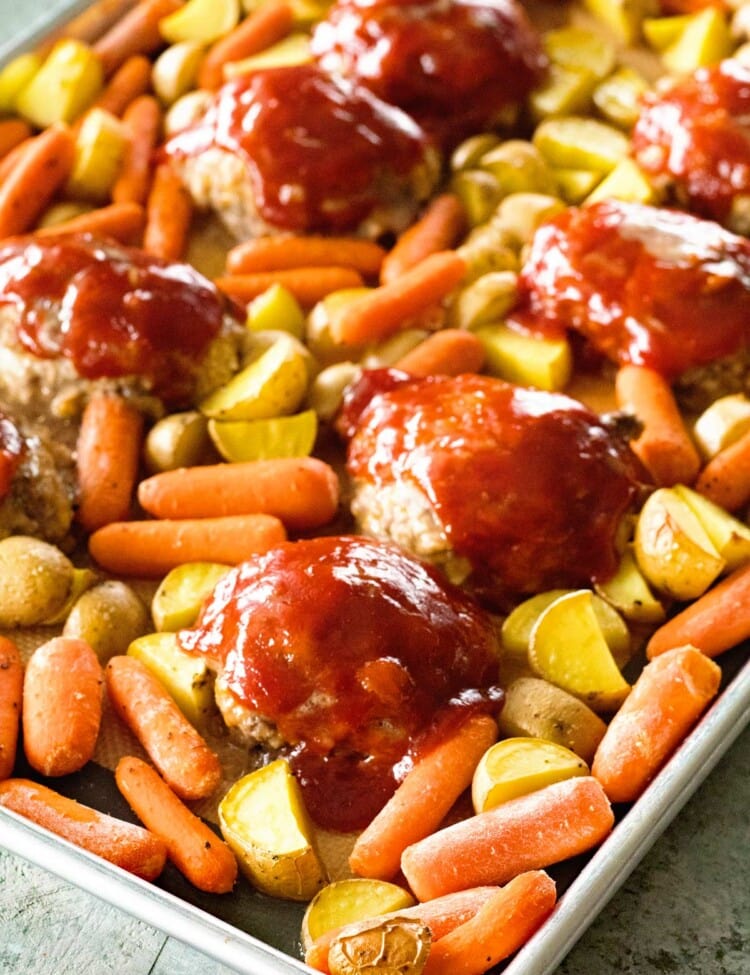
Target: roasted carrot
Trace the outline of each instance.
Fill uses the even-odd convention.
[[[399,236],[393,247],[384,258],[380,271],[380,282],[386,284],[401,276],[405,271],[413,267],[426,257],[434,253],[452,248],[456,245],[465,227],[466,217],[462,203],[456,195],[451,193],[443,193],[432,200],[420,218]]]
[[[163,260],[177,261],[182,259],[186,250],[193,211],[192,199],[176,172],[167,164],[160,164],[155,170],[146,205],[146,224],[144,232],[143,248],[152,255]]]
[[[633,413],[643,426],[641,433],[631,443],[631,447],[651,475],[657,485],[692,484],[700,468],[700,458],[684,424],[669,383],[658,373],[651,369],[636,365],[624,365],[617,372],[615,386],[617,401],[620,407]]]
[[[93,533],[89,539],[89,551],[93,559],[103,568],[115,574],[146,578],[159,578],[178,565],[192,561],[214,561],[227,564],[237,564],[258,553],[266,551],[286,540],[286,533],[282,521],[265,513],[214,518],[118,522],[107,525]]]
[[[142,442],[143,419],[139,410],[120,395],[106,392],[94,392],[83,410],[76,448],[76,465],[78,485],[77,520],[86,531],[93,531],[107,524],[125,519],[129,516],[134,489],[137,478]]]
[[[0,186],[14,170],[29,146],[34,142],[36,136],[32,135],[16,145],[0,158]]]
[[[12,641],[4,637],[0,637],[0,782],[12,775],[15,762],[21,713],[23,678],[23,666],[18,648]]]
[[[401,861],[402,870],[412,890],[421,901],[459,889],[487,884],[504,884],[520,873],[545,867],[586,851],[604,839],[613,826],[614,818],[610,804],[600,784],[593,777],[585,776],[562,781],[517,798],[438,831],[404,850]]]
[[[632,802],[636,800],[699,718],[705,707],[718,691],[721,678],[721,670],[712,660],[693,647],[686,646],[667,651],[646,665],[625,701],[613,717],[597,749],[592,766],[592,775],[600,781],[611,802]]]
[[[394,368],[422,377],[433,375],[445,375],[456,376],[464,373],[479,372],[485,363],[485,351],[483,343],[474,333],[461,329],[443,329],[431,334],[395,363]]]
[[[20,152],[11,154],[13,167],[0,184],[0,238],[22,233],[31,229],[57,191],[66,181],[72,169],[75,155],[75,140],[69,128],[61,125],[54,125],[19,146]]]
[[[30,125],[23,120],[14,118],[0,120],[0,158],[4,157],[17,146],[32,136],[32,130]]]
[[[102,36],[93,44],[93,49],[102,63],[105,75],[109,76],[132,55],[148,55],[162,47],[165,43],[159,28],[159,21],[179,8],[182,4],[182,0],[142,0],[119,20]]]
[[[294,16],[290,5],[283,0],[260,7],[239,23],[237,27],[212,45],[201,63],[198,75],[198,87],[213,90],[220,88],[224,81],[224,66],[229,63],[240,60],[260,52],[282,39],[290,32],[294,23]]]
[[[117,203],[95,209],[55,225],[34,230],[37,236],[58,236],[62,234],[91,234],[95,236],[106,236],[128,245],[137,245],[140,241],[145,223],[145,210],[136,203]]]
[[[124,757],[118,763],[115,774],[117,786],[130,806],[147,828],[161,839],[166,846],[169,859],[188,880],[199,889],[211,893],[225,893],[231,891],[237,878],[237,862],[229,847],[179,799],[154,769],[136,757]]]
[[[359,272],[350,267],[328,266],[321,266],[289,268],[273,271],[221,276],[214,279],[214,283],[221,291],[241,304],[246,304],[275,284],[280,284],[290,291],[305,308],[309,308],[334,291],[352,288],[364,287],[364,280]]]
[[[183,714],[162,684],[140,660],[126,655],[117,655],[110,659],[105,669],[106,683],[109,699],[117,715],[135,735],[165,780],[176,794],[184,800],[196,800],[209,797],[220,783],[222,771],[218,757],[209,747],[204,739]]]
[[[729,511],[734,512],[741,508],[750,501],[750,432],[745,434],[718,453],[706,464],[695,483],[696,490],[717,504]]]
[[[429,256],[388,284],[382,285],[346,307],[331,324],[332,335],[335,341],[349,346],[385,338],[409,324],[410,320],[440,302],[459,284],[465,273],[466,267],[464,260],[456,251],[440,251]]]
[[[652,659],[673,648],[688,645],[694,646],[712,658],[750,638],[750,565],[743,565],[657,629],[650,638],[646,648],[647,658]]]
[[[23,689],[22,712],[23,743],[27,760],[35,770],[47,776],[57,776],[79,771],[93,756],[101,723],[104,676],[97,657],[90,645],[82,640],[65,637],[56,637],[38,647],[27,664]]]
[[[228,252],[226,261],[227,273],[234,275],[308,267],[331,267],[336,266],[353,268],[365,277],[372,277],[378,274],[385,252],[378,244],[364,239],[345,237],[298,236],[289,234],[271,237],[261,237],[238,244]]]
[[[300,530],[321,527],[333,519],[339,504],[339,480],[332,467],[318,458],[285,458],[192,467],[159,473],[141,481],[138,488],[138,500],[145,511],[159,518],[204,518],[259,513],[276,516],[290,529]]]
[[[391,798],[356,840],[348,863],[356,875],[386,880],[392,879],[399,871],[401,855],[406,847],[430,834],[437,828],[460,795],[470,786],[475,768],[483,754],[497,740],[498,730],[496,721],[489,715],[474,715],[461,724],[441,743],[418,760]]]
[[[0,783],[0,805],[7,808],[68,841],[148,881],[156,880],[166,863],[167,847],[156,835],[139,826],[113,817],[59,794],[43,785],[24,779],[16,778]]]
[[[498,891],[478,912],[474,917],[432,945],[422,975],[481,975],[518,950],[535,932],[552,912],[556,902],[555,882],[543,871],[528,871],[516,877]]]
[[[112,199],[114,203],[133,203],[144,205],[147,201],[153,173],[153,154],[161,133],[162,123],[162,110],[155,97],[145,94],[134,99],[123,112],[123,121],[128,137],[128,142],[119,174],[112,188]]]
[[[44,40],[35,50],[40,56],[46,56],[58,40],[62,38],[74,38],[90,44],[98,39],[135,5],[140,0],[98,0],[71,20],[64,23],[58,28],[46,34]]]
[[[483,906],[494,898],[500,888],[496,886],[483,886],[455,892],[388,914],[381,915],[381,919],[389,919],[395,916],[420,921],[429,927],[434,943],[474,917]],[[332,941],[342,929],[334,928],[320,936],[307,950],[305,960],[308,965],[322,972],[329,972],[327,961],[329,949]]]
[[[152,65],[148,58],[138,55],[134,55],[126,60],[114,73],[92,106],[105,110],[118,117],[122,116],[126,110],[135,99],[145,94],[150,89]]]

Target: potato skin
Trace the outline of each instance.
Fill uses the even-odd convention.
[[[331,975],[421,975],[430,950],[431,936],[429,927],[421,922],[406,917],[392,916],[387,919],[379,918],[352,925],[341,931],[333,941],[329,950],[328,962]]]

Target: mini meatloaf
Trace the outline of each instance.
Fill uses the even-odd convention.
[[[404,112],[379,100],[369,91],[342,79],[332,78],[313,64],[258,71],[230,82],[219,90],[204,116],[197,123],[169,139],[163,148],[199,207],[213,209],[239,241],[280,232],[362,232],[374,237],[387,230],[398,231],[408,225],[435,185],[438,174],[438,155],[419,126]]]
[[[461,713],[498,711],[503,696],[498,687],[498,644],[493,622],[469,596],[446,581],[439,572],[390,544],[356,536],[332,536],[287,543],[236,568],[219,582],[193,629],[179,632],[178,641],[185,651],[204,654],[217,673],[217,701],[228,724],[246,745],[284,749],[302,786],[307,807],[319,825],[346,831],[364,826],[385,802],[419,747]]]
[[[348,390],[338,425],[349,441],[347,463],[354,487],[352,509],[361,530],[373,536],[393,539],[410,552],[439,564],[454,580],[464,582],[491,605],[505,609],[525,595],[553,588],[587,586],[610,578],[618,563],[619,523],[640,495],[640,470],[624,438],[583,405],[567,396],[518,387],[494,378],[472,374],[418,379],[390,369],[366,373]]]
[[[672,383],[684,406],[697,412],[719,396],[734,392],[750,392],[750,240],[730,232],[717,223],[673,210],[606,200],[587,207],[568,209],[539,227],[532,241],[520,277],[520,303],[513,316],[517,324],[538,333],[558,335],[571,331],[581,335],[588,347],[615,364],[642,364],[658,372]]]
[[[512,119],[531,89],[543,78],[547,64],[540,39],[519,2],[506,0],[339,0],[315,29],[310,47],[323,67],[366,86],[385,102],[401,107],[427,129],[445,149],[450,149],[463,137]]]

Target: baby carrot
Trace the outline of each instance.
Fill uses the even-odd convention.
[[[182,0],[143,0],[122,17],[94,43],[93,50],[102,63],[105,75],[109,76],[132,55],[148,55],[165,45],[159,26],[159,21],[179,8],[182,4]]]
[[[459,889],[486,884],[504,884],[520,873],[545,867],[586,851],[604,839],[615,822],[610,804],[600,784],[592,777],[586,776],[555,783],[537,791],[514,799],[441,830],[407,848],[401,858],[402,871],[415,895],[422,901]]]
[[[41,56],[46,56],[55,44],[61,37],[72,38],[91,44],[99,38],[127,13],[140,0],[103,0],[92,4],[71,20],[67,20],[57,29],[46,35],[44,40],[35,50]]]
[[[12,775],[15,762],[21,711],[23,676],[23,667],[18,649],[12,641],[4,637],[0,637],[0,782]]]
[[[298,530],[317,528],[331,521],[338,510],[340,485],[336,473],[330,465],[316,458],[283,458],[225,464],[198,466],[159,473],[141,481],[138,488],[138,501],[146,512],[159,518],[202,518],[254,514],[271,515],[281,520],[288,528]]]
[[[435,197],[428,205],[421,217],[398,237],[393,247],[384,258],[380,272],[380,280],[382,284],[387,284],[431,254],[454,247],[459,239],[465,227],[466,217],[462,203],[456,195],[451,193],[444,193]]]
[[[125,655],[117,655],[110,659],[105,670],[107,691],[115,712],[134,734],[172,790],[182,799],[191,800],[206,798],[213,793],[219,784],[222,772],[220,761],[200,734],[182,713],[163,685],[139,659]]]
[[[13,170],[26,151],[29,145],[33,143],[36,136],[32,135],[16,145],[0,158],[0,184],[2,184]]]
[[[220,290],[240,304],[246,304],[275,284],[280,284],[292,293],[303,306],[310,308],[329,294],[338,290],[364,287],[364,281],[360,273],[351,267],[331,266],[306,266],[278,270],[221,276],[214,279],[214,283]]]
[[[652,635],[646,647],[647,658],[652,659],[671,649],[686,645],[694,646],[712,658],[739,644],[750,636],[750,565],[744,565],[736,570],[707,592],[657,629]]]
[[[158,836],[166,845],[168,856],[180,872],[198,889],[211,893],[225,893],[232,890],[237,876],[237,863],[229,847],[199,818],[186,806],[152,767],[135,757],[124,757],[118,763],[115,774],[116,783],[129,805],[149,830]]]
[[[76,448],[76,463],[78,486],[77,520],[86,531],[93,531],[107,524],[125,519],[129,516],[132,498],[138,471],[141,450],[143,419],[139,410],[120,395],[103,392],[94,392],[83,410]]]
[[[84,640],[58,636],[37,647],[27,664],[23,687],[22,720],[24,750],[30,765],[44,776],[58,776],[78,771],[93,757],[102,716],[103,673],[95,652]]]
[[[700,457],[687,431],[669,384],[659,373],[645,367],[634,365],[624,365],[617,372],[615,386],[617,400],[620,407],[633,413],[644,427],[639,435],[630,446],[659,486],[671,486],[678,483],[692,484],[700,468]]]
[[[432,945],[422,975],[481,975],[519,949],[535,932],[551,913],[556,902],[555,882],[543,871],[528,871],[516,877],[498,891],[478,912],[474,917]]]
[[[449,737],[418,760],[391,798],[357,839],[349,858],[349,865],[354,873],[362,876],[386,880],[392,879],[399,870],[401,855],[406,847],[430,834],[437,828],[460,795],[470,786],[475,768],[483,754],[497,739],[498,730],[496,721],[488,715],[473,715],[457,727]]]
[[[356,345],[385,338],[407,326],[411,319],[442,301],[460,282],[465,273],[466,267],[463,258],[455,251],[441,251],[430,255],[389,283],[376,288],[356,301],[351,302],[331,324],[332,337],[337,342],[348,345]]]
[[[695,483],[696,490],[717,504],[729,511],[734,512],[741,508],[750,501],[750,432],[745,434],[718,453],[706,464]]]
[[[698,719],[707,704],[718,692],[722,672],[716,664],[697,649],[687,646],[667,651],[647,664],[636,681],[629,695],[612,719],[594,757],[591,774],[601,783],[611,802],[632,802],[636,800]]]
[[[444,375],[456,376],[464,373],[479,372],[485,363],[485,351],[483,343],[474,333],[461,329],[443,329],[430,335],[395,363],[394,368],[410,373],[415,376]]]
[[[146,578],[159,578],[180,564],[193,561],[213,561],[231,565],[240,563],[255,554],[264,552],[286,540],[284,525],[278,518],[265,514],[251,514],[214,518],[118,522],[107,525],[93,533],[89,539],[89,553],[102,568],[115,574]]]
[[[0,157],[5,157],[14,148],[32,136],[32,130],[29,124],[20,119],[14,118],[0,120]]]
[[[277,236],[257,238],[237,244],[228,252],[226,261],[227,273],[234,275],[307,267],[327,267],[337,266],[353,268],[365,277],[372,277],[378,274],[385,252],[378,244],[364,239],[345,237],[303,237],[289,234]]]
[[[114,73],[92,106],[103,109],[118,117],[122,116],[127,108],[134,100],[148,91],[150,86],[152,65],[148,58],[140,55],[134,55],[126,60]]]
[[[56,192],[66,181],[71,172],[75,156],[75,140],[69,128],[55,124],[33,138],[22,143],[18,155],[13,153],[14,165],[0,184],[0,238],[22,233],[31,229]]]
[[[100,207],[50,227],[46,227],[35,230],[36,236],[58,236],[62,234],[76,234],[85,233],[97,236],[106,236],[126,245],[137,245],[140,241],[145,223],[145,210],[136,203],[116,203],[106,206]]]
[[[201,63],[198,74],[198,87],[213,90],[220,88],[224,81],[224,66],[231,62],[240,60],[260,52],[282,39],[289,33],[294,23],[294,14],[289,4],[282,1],[261,6],[242,21],[230,32],[212,45]]]
[[[186,248],[193,210],[191,197],[175,171],[167,164],[160,164],[155,170],[146,205],[146,223],[142,248],[155,257],[170,261],[177,261],[183,258]]]
[[[152,156],[160,136],[162,124],[162,110],[155,97],[145,94],[134,99],[123,112],[123,120],[128,136],[128,142],[119,174],[112,188],[112,199],[114,203],[133,203],[144,205],[147,200],[152,178]]]
[[[161,873],[166,861],[166,846],[157,836],[142,827],[113,817],[59,794],[43,785],[24,779],[16,778],[0,783],[0,805],[5,807],[74,844],[148,881],[155,880]]]

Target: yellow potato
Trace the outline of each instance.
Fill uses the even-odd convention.
[[[676,74],[689,73],[700,67],[716,64],[730,55],[733,45],[729,25],[723,12],[713,7],[707,7],[688,17],[675,40],[661,52],[662,61],[667,70]]]
[[[159,30],[165,40],[172,44],[185,41],[196,41],[208,45],[222,37],[234,28],[240,20],[241,9],[239,0],[189,0],[185,4],[159,21]]]
[[[208,433],[220,455],[227,461],[236,462],[283,457],[307,457],[312,451],[317,437],[318,423],[316,410],[310,409],[290,416],[253,420],[220,421],[212,419],[208,420]]]
[[[189,562],[178,566],[168,572],[158,587],[152,599],[151,610],[154,624],[159,632],[172,632],[192,626],[196,620],[203,604],[221,578],[229,571],[230,566],[212,562]]]
[[[78,599],[95,584],[97,577],[96,573],[91,569],[74,567],[73,576],[69,593],[65,602],[58,612],[45,621],[45,625],[59,625],[65,622]]]
[[[244,75],[252,71],[272,68],[292,66],[307,63],[312,60],[312,54],[310,48],[309,35],[302,32],[294,32],[286,37],[262,51],[246,58],[226,64],[224,68],[224,76],[225,80]]]
[[[26,87],[42,65],[42,59],[37,53],[29,52],[18,55],[7,63],[0,71],[0,114],[15,114],[18,95]]]
[[[183,652],[177,644],[175,633],[150,633],[133,641],[127,649],[127,654],[140,660],[163,684],[187,719],[198,729],[205,728],[217,711],[213,691],[213,679],[204,658]]]
[[[662,622],[665,616],[664,606],[653,594],[639,568],[630,546],[623,553],[616,574],[605,582],[596,585],[596,592],[607,601],[628,620],[635,622],[656,624]]]
[[[362,921],[360,925],[352,925],[333,939],[329,950],[328,963],[331,975],[421,975],[428,957],[431,943],[431,934],[428,926],[414,919],[395,916],[385,920]]]
[[[246,323],[248,328],[254,331],[263,331],[274,330],[287,332],[298,339],[303,339],[305,326],[305,317],[301,307],[295,296],[285,287],[276,283],[248,304]]]
[[[485,325],[477,329],[476,333],[483,343],[487,359],[487,372],[509,381],[548,391],[561,391],[568,383],[572,374],[573,362],[570,344],[566,338],[549,338],[524,335],[501,323]]]
[[[316,847],[314,829],[304,805],[300,788],[286,760],[279,759],[245,776],[235,783],[220,803],[219,818],[222,835],[237,857],[242,872],[257,889],[272,896],[298,901],[308,901],[327,883],[327,873]]]
[[[725,561],[725,571],[731,571],[750,560],[750,528],[718,505],[697,492],[683,485],[676,485],[673,489],[680,499],[688,505],[699,521],[719,555]]]
[[[72,607],[63,627],[63,635],[85,640],[96,653],[100,663],[105,664],[112,656],[125,653],[132,641],[146,634],[152,628],[147,608],[135,591],[125,583],[117,580],[107,580],[83,592]]]
[[[620,672],[605,638],[594,608],[594,596],[589,590],[580,590],[560,597],[543,612],[532,630],[529,651],[530,663],[537,674],[583,700],[594,710],[607,712],[615,710],[628,695],[631,688]]]
[[[187,411],[168,415],[157,421],[147,434],[144,449],[144,457],[147,467],[152,473],[196,465],[206,460],[211,447],[207,426],[207,419],[199,411]]]
[[[497,742],[486,751],[475,770],[472,782],[472,801],[475,812],[483,812],[509,800],[571,777],[589,774],[588,766],[576,753],[557,743],[533,737],[514,737]]]
[[[103,87],[103,71],[99,60],[90,48],[82,42],[74,39],[65,39],[56,44],[42,65],[17,95],[15,106],[17,112],[38,127],[43,128],[59,122],[69,123],[76,119],[95,99]]]
[[[731,394],[715,400],[696,420],[693,429],[695,440],[704,458],[709,459],[734,442],[750,430],[750,400],[743,394]]]
[[[65,606],[73,584],[74,568],[69,559],[55,546],[33,537],[18,535],[0,539],[0,627],[16,627],[37,625],[55,617]]]
[[[101,202],[106,201],[120,170],[122,160],[128,141],[126,130],[120,119],[100,108],[95,108],[86,114],[76,139],[74,166],[67,185],[68,192],[74,196]]]
[[[171,105],[194,87],[201,62],[205,55],[203,43],[193,40],[184,40],[170,46],[163,51],[155,61],[152,70],[152,85],[157,96],[166,105]]]
[[[367,878],[355,877],[336,881],[327,885],[315,895],[305,911],[302,924],[302,943],[305,950],[316,940],[328,931],[372,917],[401,910],[414,905],[415,899],[406,889],[390,882]]]

